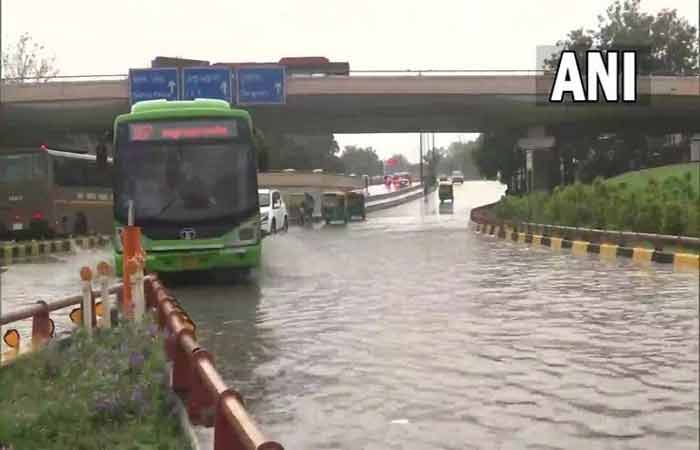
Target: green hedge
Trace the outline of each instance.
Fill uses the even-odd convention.
[[[664,179],[662,183],[653,178],[648,180],[646,186],[640,189],[631,188],[625,183],[607,183],[601,178],[597,178],[590,186],[578,183],[564,188],[558,187],[550,194],[534,193],[520,197],[506,196],[496,207],[495,212],[498,218],[504,220],[535,222],[556,225],[587,227],[601,229],[632,231],[675,235],[700,236],[700,194],[694,185],[692,173],[686,172],[682,177],[672,176]]]
[[[90,339],[82,329],[69,340],[52,342],[46,349],[19,359],[13,364],[0,370],[0,446],[17,450],[84,450],[107,449],[142,450],[187,450],[189,447],[177,419],[174,396],[170,390],[163,349],[163,337],[154,324],[139,326],[124,322],[119,327],[108,330],[97,329],[94,337]]]

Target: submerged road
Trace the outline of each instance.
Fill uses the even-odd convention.
[[[173,287],[174,293],[196,322],[200,339],[215,356],[220,371],[230,385],[240,390],[262,430],[290,450],[345,449],[400,449],[404,450],[524,448],[541,449],[698,449],[698,274],[673,273],[665,264],[640,269],[627,259],[603,262],[590,255],[580,257],[479,235],[467,230],[469,208],[498,200],[504,188],[492,182],[470,182],[455,186],[455,205],[439,204],[434,193],[428,202],[420,200],[369,215],[367,223],[299,229],[265,239],[263,268],[251,281],[237,285],[190,284]],[[80,265],[101,259],[110,253],[91,252],[78,254],[61,264],[11,267],[4,277],[3,295],[10,310],[36,297],[78,293],[77,273]]]
[[[340,449],[418,449],[596,448],[697,449],[698,430],[698,275],[673,273],[662,265],[643,270],[624,260],[604,264],[591,256],[578,257],[477,235],[467,230],[469,208],[499,199],[503,188],[491,182],[473,182],[455,186],[456,205],[439,205],[435,193],[428,203],[421,200],[370,215],[368,222],[312,230],[300,228],[265,240],[263,268],[257,279],[243,286],[188,286],[175,288],[175,293],[197,323],[202,341],[212,351],[226,380],[242,392],[262,429],[291,450]]]

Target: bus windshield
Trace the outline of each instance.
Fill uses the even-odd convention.
[[[120,175],[115,182],[115,217],[124,222],[128,214],[129,200],[133,200],[135,219],[139,221],[152,221],[176,223],[193,223],[230,217],[236,222],[257,211],[257,195],[256,165],[254,149],[248,144],[226,140],[215,142],[173,141],[149,142],[123,142],[118,145],[116,167]]]

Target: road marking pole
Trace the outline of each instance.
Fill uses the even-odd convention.
[[[94,309],[91,286],[92,276],[92,272],[90,268],[86,266],[81,269],[80,274],[82,282],[82,294],[83,298],[82,303],[82,321],[83,325],[86,329],[88,336],[92,336],[93,332],[94,314]]]
[[[112,302],[108,292],[109,284],[109,276],[111,272],[111,268],[108,263],[103,261],[98,264],[97,269],[99,277],[100,290],[100,294],[103,311],[101,326],[103,328],[111,328],[112,324]]]

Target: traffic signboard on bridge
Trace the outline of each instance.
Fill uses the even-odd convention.
[[[177,100],[179,96],[179,83],[178,70],[175,68],[157,68],[153,69],[130,69],[129,74],[129,95],[131,104],[141,101],[158,99]]]
[[[171,100],[192,100],[198,98],[219,99],[240,105],[281,105],[286,103],[286,68],[281,65],[266,65],[262,66],[250,66],[237,68],[234,73],[231,68],[222,66],[171,68],[129,69],[130,104],[142,101],[160,99]]]
[[[230,103],[233,101],[232,94],[232,70],[228,67],[185,67],[182,72],[182,94],[181,98],[184,100],[192,100],[198,98],[217,99],[224,100]]]
[[[266,104],[277,105],[286,103],[286,70],[284,66],[275,66],[268,65],[264,66],[257,66],[241,67],[236,70],[236,81],[237,103],[240,105],[259,105]]]

